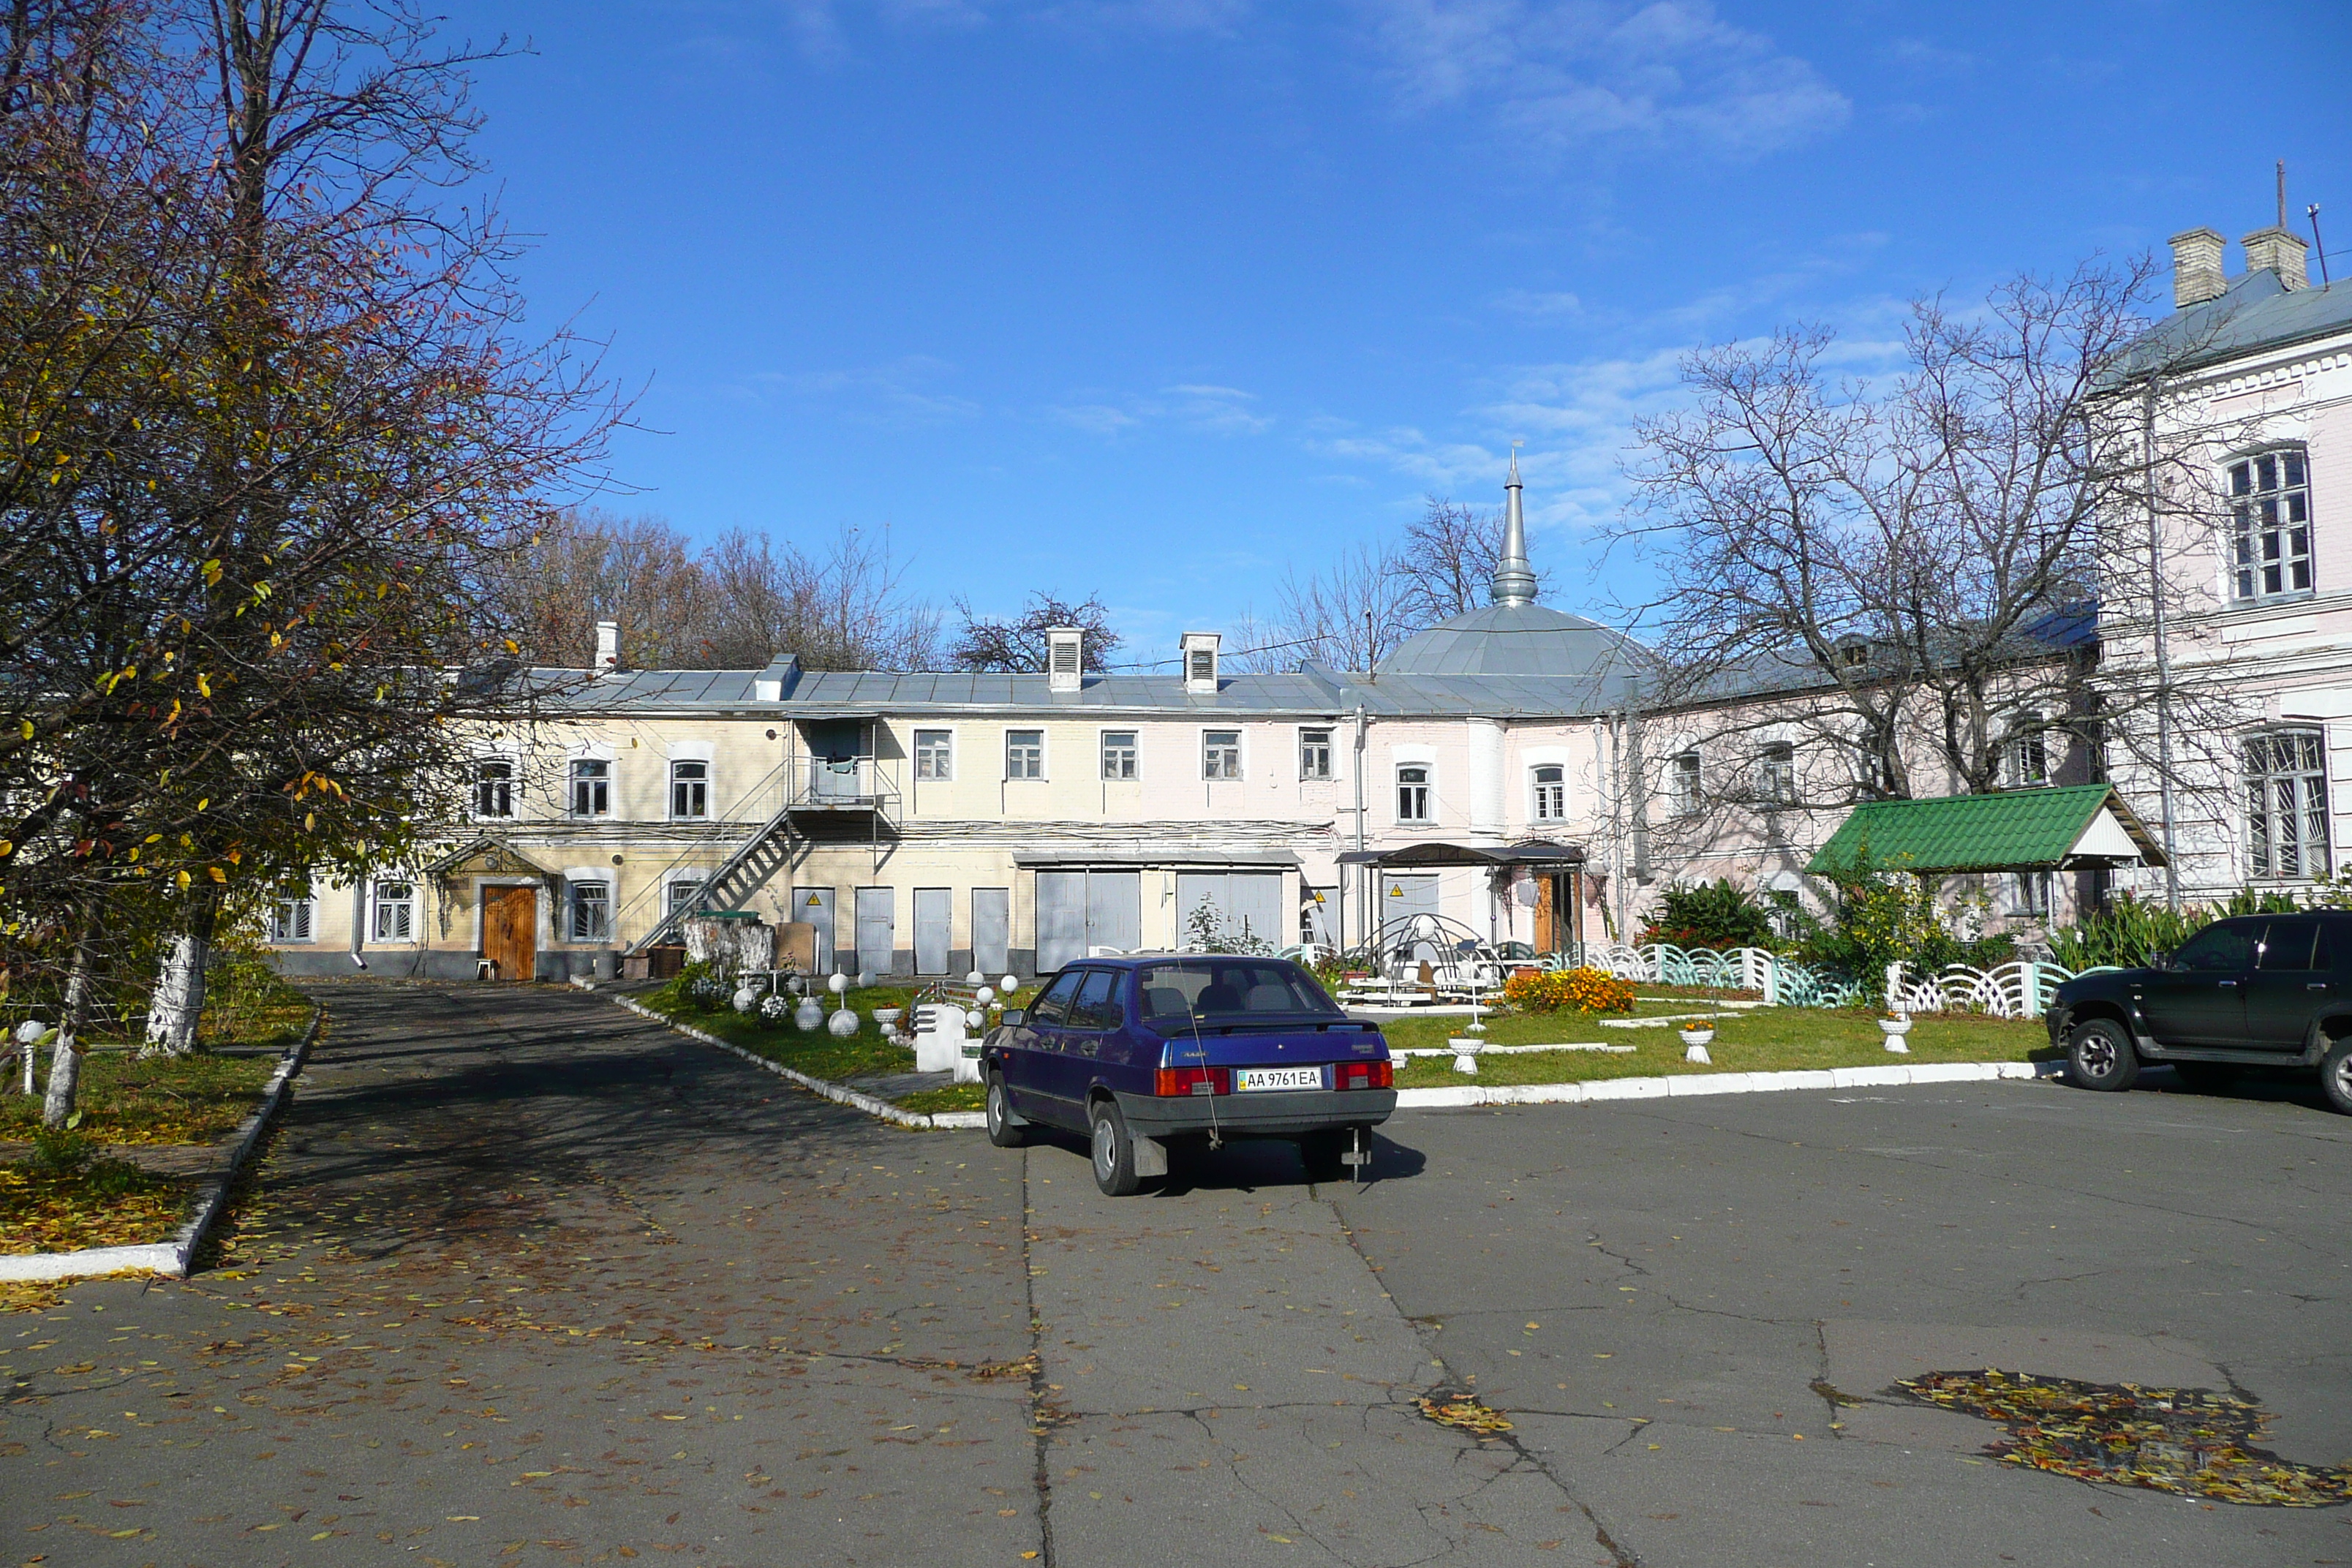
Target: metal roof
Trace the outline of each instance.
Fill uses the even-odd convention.
[[[1378,664],[1377,672],[1383,680],[1398,675],[1439,676],[1523,676],[1593,679],[1635,665],[1640,647],[1624,635],[1591,619],[1532,603],[1496,603],[1453,616],[1406,639]]]
[[[1995,794],[1865,803],[1856,806],[1806,867],[1811,876],[1866,870],[1901,870],[1925,874],[2059,869],[2137,858],[2144,865],[2163,866],[2166,858],[2144,826],[2109,784],[2026,788]]]
[[[2287,289],[2273,270],[2253,269],[2231,281],[2222,295],[2175,311],[2126,348],[2100,379],[2111,388],[2147,373],[2191,369],[2352,329],[2352,282],[2339,294],[2332,286]]]

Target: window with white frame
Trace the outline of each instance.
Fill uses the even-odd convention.
[[[914,732],[915,776],[919,781],[949,781],[952,779],[952,732],[946,730],[919,730]]]
[[[1138,732],[1130,731],[1106,731],[1101,732],[1101,776],[1107,780],[1135,780],[1138,776]]]
[[[2329,875],[2330,856],[2324,737],[2319,730],[2277,731],[2253,737],[2246,745],[2251,870],[2256,879],[2315,880]]]
[[[2010,910],[2013,915],[2046,919],[2051,913],[2053,877],[2048,871],[2012,872],[2009,877],[2011,900]]]
[[[691,910],[698,901],[703,884],[700,879],[676,879],[667,884],[666,898],[666,914],[675,914],[684,910]]]
[[[1300,776],[1302,780],[1328,780],[1333,777],[1332,731],[1328,728],[1304,728],[1299,731]]]
[[[611,926],[611,886],[609,882],[583,880],[569,883],[569,940],[582,942],[609,941]]]
[[[1431,769],[1426,763],[1400,764],[1396,770],[1397,820],[1402,823],[1416,823],[1431,821]]]
[[[1565,769],[1563,765],[1547,764],[1533,768],[1533,819],[1542,822],[1559,822],[1566,818]]]
[[[612,763],[604,759],[580,758],[572,761],[570,766],[570,814],[575,816],[599,816],[610,814]]]
[[[1202,731],[1202,759],[1203,777],[1209,779],[1237,779],[1242,776],[1241,737],[1237,730],[1210,730]]]
[[[2007,749],[2010,787],[2022,787],[2048,784],[2052,782],[2048,758],[2047,731],[2042,728],[2040,715],[2031,715],[2025,722],[2030,726],[2012,737]]]
[[[680,759],[670,763],[671,785],[670,816],[676,820],[698,820],[709,817],[709,764],[707,761]]]
[[[268,940],[274,943],[306,943],[315,940],[315,898],[306,894],[283,896],[274,900],[270,909]]]
[[[1005,777],[1009,780],[1043,779],[1044,731],[1038,729],[1017,729],[1005,731]]]
[[[2308,593],[2313,587],[2310,507],[2306,457],[2301,447],[2256,454],[2231,463],[2227,471],[2233,525],[2231,558],[2232,596],[2242,603]]]
[[[414,883],[408,881],[381,880],[374,883],[371,940],[377,942],[405,942],[415,940],[415,890]]]
[[[513,763],[506,759],[481,759],[476,764],[473,807],[476,816],[487,818],[505,818],[513,816]]]
[[[1793,742],[1768,742],[1763,748],[1759,763],[1759,793],[1766,803],[1777,805],[1792,804],[1796,798],[1796,775]]]
[[[1700,753],[1695,749],[1679,753],[1671,759],[1669,776],[1670,808],[1677,816],[1694,815],[1700,809],[1702,779]]]

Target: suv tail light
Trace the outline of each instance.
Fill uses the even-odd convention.
[[[1163,1097],[1221,1095],[1232,1093],[1230,1070],[1223,1068],[1201,1067],[1159,1068],[1156,1076],[1155,1095]]]
[[[1333,1087],[1341,1089],[1385,1089],[1393,1087],[1393,1068],[1391,1061],[1346,1061],[1333,1064]]]

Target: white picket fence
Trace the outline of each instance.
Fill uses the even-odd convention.
[[[1746,947],[1724,951],[1680,948],[1670,944],[1591,944],[1583,953],[1586,963],[1633,982],[1758,991],[1769,1005],[1832,1007],[1853,1005],[1864,996],[1861,983],[1831,972],[1819,971],[1761,949]],[[2056,987],[2077,973],[2051,962],[2016,961],[1986,971],[1956,963],[1937,973],[1914,975],[1906,963],[1889,964],[1885,977],[1889,1007],[1901,1012],[1972,1012],[2010,1018],[2040,1016],[2046,1009]]]

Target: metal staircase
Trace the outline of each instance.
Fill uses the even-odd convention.
[[[672,910],[625,951],[634,956],[670,939],[686,918],[711,910],[736,910],[792,860],[796,837],[790,823],[795,806],[789,803],[742,844],[701,884],[695,898]]]

